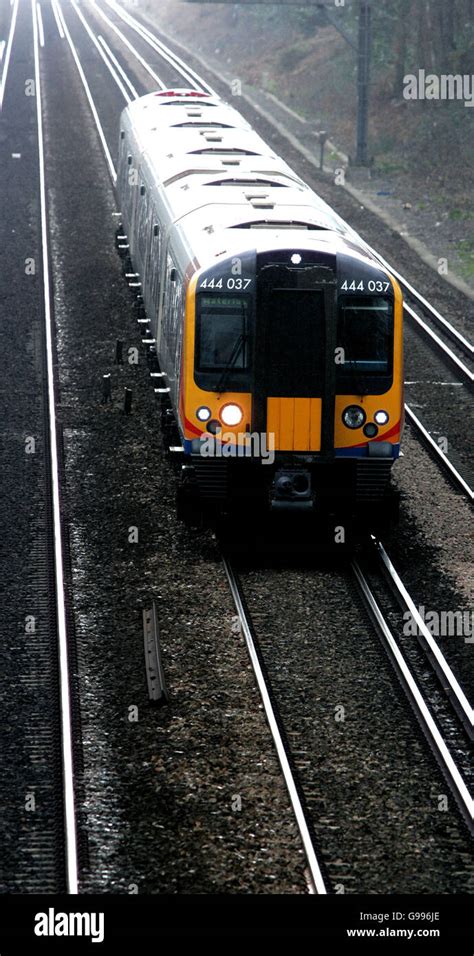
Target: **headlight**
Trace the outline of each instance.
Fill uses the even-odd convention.
[[[366,415],[364,411],[361,407],[352,404],[345,409],[342,415],[342,420],[346,426],[352,429],[356,429],[362,427],[366,419]]]
[[[378,429],[377,425],[372,422],[369,422],[364,426],[363,431],[367,438],[374,438],[378,433]]]
[[[211,411],[208,407],[204,406],[200,406],[196,411],[196,415],[199,421],[204,422],[208,421],[211,416]]]
[[[243,415],[242,409],[238,405],[231,403],[224,405],[220,412],[220,417],[224,424],[228,426],[236,426],[242,421]]]
[[[222,430],[220,422],[212,418],[206,425],[206,430],[211,434],[215,435]]]
[[[377,424],[382,426],[387,424],[389,420],[389,415],[387,411],[383,410],[377,410],[374,416],[374,419]]]

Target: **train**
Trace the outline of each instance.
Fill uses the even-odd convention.
[[[262,139],[235,108],[213,93],[181,88],[151,92],[131,102],[120,115],[119,153],[116,188],[120,218],[116,241],[148,325],[148,346],[155,362],[154,373],[167,447],[178,468],[177,509],[180,518],[191,525],[212,524],[230,517],[283,514],[328,521],[338,528],[351,521],[364,528],[396,520],[397,498],[391,479],[392,466],[399,456],[403,422],[403,300],[400,286],[359,237]]]

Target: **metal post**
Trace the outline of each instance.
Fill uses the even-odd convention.
[[[318,135],[319,135],[320,152],[320,160],[319,167],[322,171],[324,168],[324,154],[325,144],[327,139],[327,135],[326,131],[320,131]]]
[[[131,413],[132,405],[132,389],[125,387],[124,392],[124,413],[127,415]]]
[[[371,36],[371,5],[370,0],[359,0],[358,58],[358,77],[357,81],[358,91],[357,134],[357,143],[355,164],[365,166],[370,164],[368,156],[368,109],[370,74]]]
[[[102,404],[112,403],[111,381],[111,377],[110,373],[108,373],[103,375],[102,380]]]

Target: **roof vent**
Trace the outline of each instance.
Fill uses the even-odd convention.
[[[240,178],[235,177],[216,180],[205,184],[211,186],[240,187],[247,187],[244,191],[247,198],[264,198],[268,197],[268,188],[278,187],[287,188],[282,184],[258,178],[257,177],[251,178],[251,174],[247,177],[244,171],[244,175]],[[265,192],[262,192],[262,188],[265,188]]]
[[[263,199],[251,199],[251,205],[256,209],[273,209],[275,205],[271,200],[267,200]]]
[[[185,169],[170,177],[164,181],[164,185],[168,186],[176,182],[185,177],[196,175],[200,176],[210,174],[217,174],[220,170],[204,169]]]
[[[253,151],[236,148],[231,148],[227,147],[214,147],[204,148],[190,151],[194,154],[221,154],[225,155],[236,154],[250,156],[262,155]]]
[[[302,230],[324,230],[326,226],[318,226],[317,224],[291,220],[282,221],[276,220],[269,220],[265,219],[248,222],[239,223],[231,227],[238,229],[266,229],[281,230],[288,229],[293,230],[297,229]]]
[[[194,119],[189,119],[185,121],[173,124],[171,128],[201,128],[201,135],[206,135],[206,132],[211,132],[210,127],[217,129],[234,129],[228,124],[217,122],[205,122],[204,120]]]

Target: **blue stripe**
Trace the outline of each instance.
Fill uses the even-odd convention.
[[[341,449],[335,449],[335,458],[364,458],[368,457],[368,446],[362,446],[364,447]],[[393,453],[391,457],[395,460],[399,457],[400,447],[400,443],[392,444]]]

